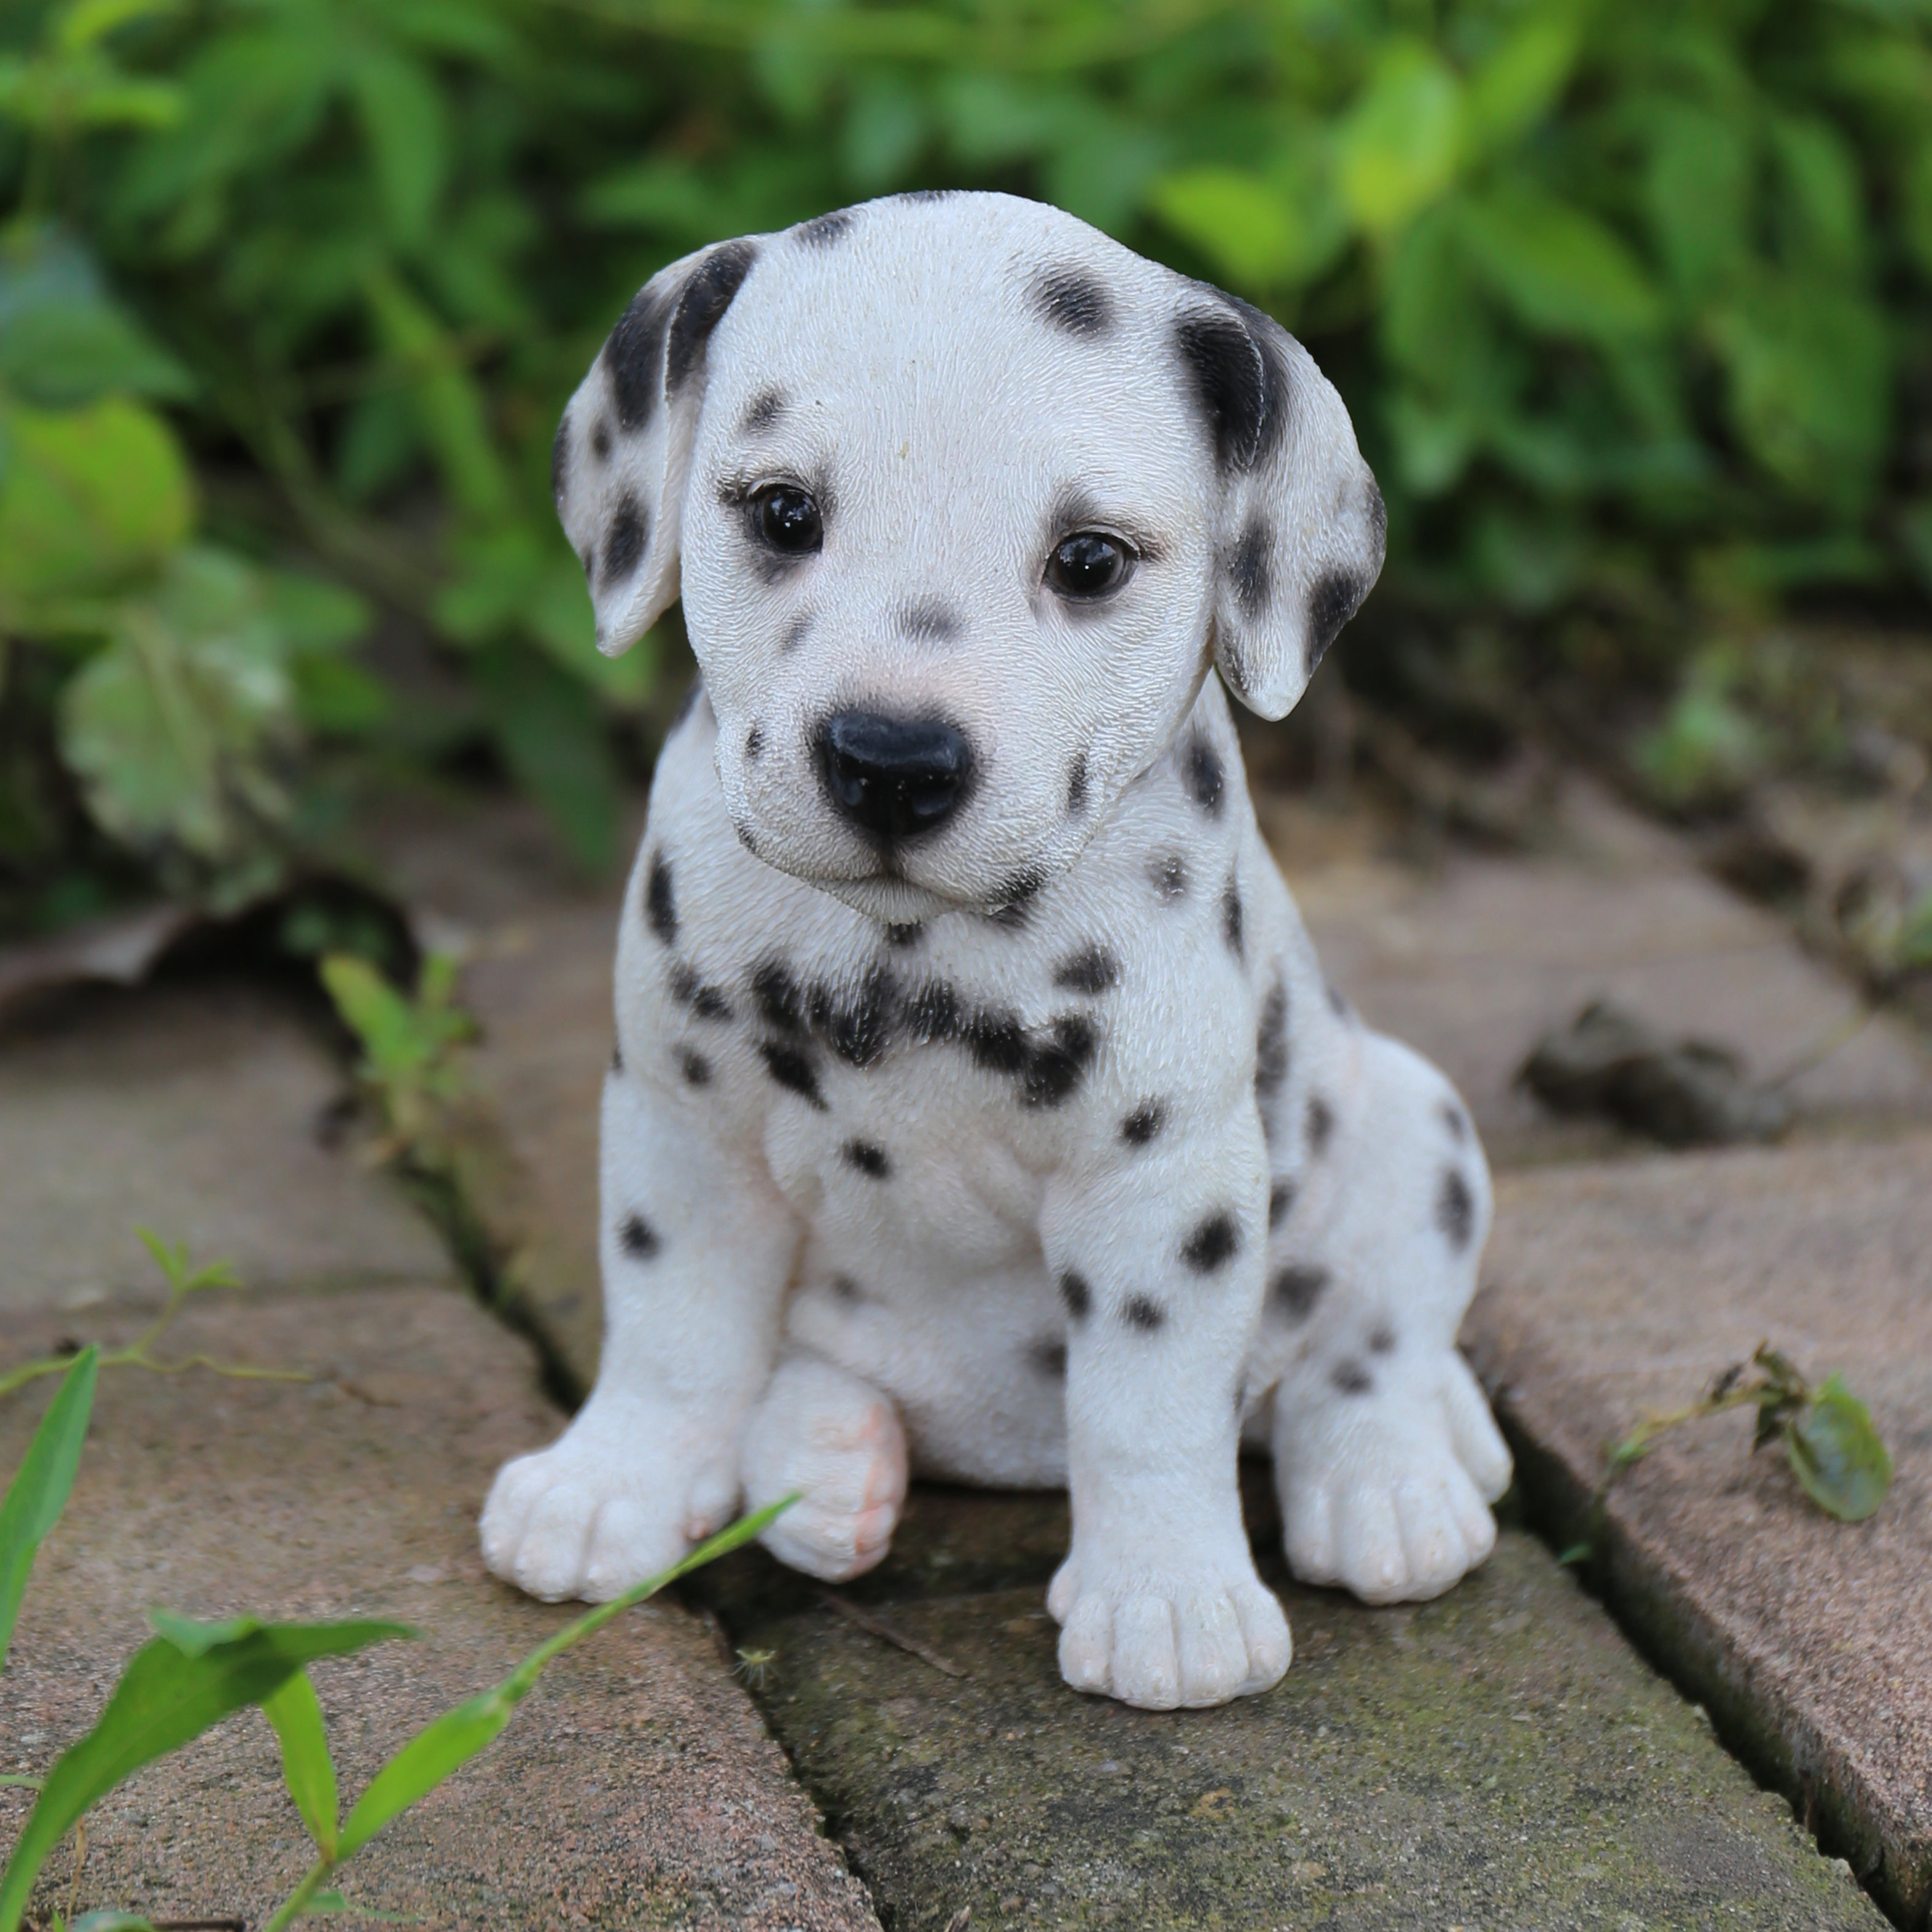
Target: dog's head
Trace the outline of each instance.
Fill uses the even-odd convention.
[[[627,309],[567,410],[555,446],[559,511],[591,583],[600,649],[621,652],[678,596],[718,723],[718,776],[739,835],[758,855],[885,921],[1012,903],[1072,862],[1123,788],[1160,755],[1192,705],[1210,657],[1232,692],[1265,717],[1283,716],[1380,570],[1382,503],[1339,398],[1299,344],[1258,310],[1144,260],[1062,212],[1001,195],[904,196],[700,251],[656,275]]]

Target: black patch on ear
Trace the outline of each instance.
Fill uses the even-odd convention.
[[[848,212],[842,211],[830,212],[800,224],[793,232],[796,240],[804,245],[815,248],[829,248],[841,241],[852,227],[853,218]]]
[[[1053,983],[1058,987],[1090,995],[1100,995],[1116,984],[1120,974],[1118,962],[1105,947],[1096,943],[1090,944],[1064,960],[1055,970]]]
[[[1377,1324],[1370,1332],[1367,1338],[1367,1347],[1372,1354],[1384,1356],[1393,1353],[1396,1348],[1397,1338],[1391,1328],[1384,1323]]]
[[[1288,1074],[1289,1053],[1287,1032],[1288,1000],[1285,981],[1277,979],[1264,1001],[1258,1027],[1255,1084],[1258,1098],[1270,1098],[1280,1088]]]
[[[1346,572],[1331,572],[1318,580],[1310,595],[1306,620],[1306,669],[1311,676],[1342,628],[1355,613],[1370,587],[1362,578]]]
[[[1292,1209],[1297,1194],[1295,1184],[1287,1180],[1277,1180],[1271,1186],[1268,1203],[1268,1225],[1271,1232],[1284,1222]]]
[[[758,394],[747,406],[740,422],[740,432],[746,434],[755,434],[773,424],[784,412],[787,400],[781,391],[770,388]]]
[[[1340,1393],[1352,1396],[1364,1395],[1370,1392],[1373,1388],[1372,1378],[1366,1369],[1352,1359],[1346,1359],[1334,1368],[1331,1376],[1332,1384]]]
[[[571,418],[567,408],[554,434],[550,456],[550,476],[554,501],[560,504],[568,484],[571,460]]]
[[[680,1058],[680,1067],[684,1078],[688,1084],[697,1087],[708,1084],[712,1079],[713,1070],[710,1063],[704,1056],[692,1049],[686,1048],[682,1051]]]
[[[1064,1339],[1048,1338],[1036,1342],[1029,1350],[1029,1360],[1033,1367],[1043,1376],[1053,1380],[1064,1379],[1066,1372],[1068,1348]]]
[[[1078,336],[1094,337],[1106,334],[1113,325],[1114,308],[1112,297],[1103,285],[1086,271],[1070,266],[1043,270],[1033,280],[1028,293],[1035,312],[1049,325]]]
[[[1223,807],[1224,771],[1221,757],[1206,737],[1197,732],[1191,737],[1184,754],[1184,778],[1190,795],[1211,818],[1218,818]]]
[[[1473,1233],[1475,1209],[1473,1195],[1462,1172],[1453,1168],[1444,1170],[1436,1204],[1436,1224],[1454,1248],[1460,1252],[1467,1248]]]
[[[805,1023],[804,996],[789,967],[782,960],[770,957],[759,963],[753,971],[750,984],[763,1018],[773,1027],[792,1033],[802,1032]]]
[[[648,923],[656,936],[667,946],[675,944],[680,926],[676,908],[673,875],[670,862],[661,850],[652,854],[646,884],[646,906]]]
[[[810,1060],[796,1047],[786,1042],[769,1040],[760,1042],[759,1049],[771,1077],[777,1084],[800,1096],[819,1111],[828,1111]]]
[[[1322,1267],[1291,1264],[1278,1270],[1270,1282],[1269,1305],[1275,1316],[1292,1326],[1305,1323],[1331,1280],[1329,1270]]]
[[[669,315],[669,300],[653,296],[647,287],[633,297],[601,352],[612,387],[620,428],[634,434],[648,428],[657,399],[661,358]]]
[[[843,1159],[856,1170],[877,1180],[889,1179],[892,1171],[890,1158],[884,1150],[875,1143],[860,1138],[854,1138],[846,1142],[841,1150]]]
[[[1166,1318],[1165,1311],[1150,1298],[1143,1296],[1133,1296],[1128,1300],[1122,1310],[1123,1318],[1130,1327],[1141,1333],[1152,1333],[1162,1326]]]
[[[600,464],[608,461],[612,447],[612,437],[610,427],[608,419],[600,416],[592,429],[590,442],[594,453]]]
[[[1125,1118],[1120,1126],[1120,1138],[1131,1146],[1145,1145],[1160,1132],[1166,1120],[1168,1109],[1165,1103],[1158,1100],[1145,1102]]]
[[[1178,855],[1163,855],[1149,861],[1148,876],[1157,897],[1165,904],[1176,904],[1186,896],[1188,884],[1185,861]]]
[[[1058,1282],[1059,1295],[1070,1319],[1078,1322],[1084,1318],[1090,1310],[1092,1298],[1090,1288],[1084,1278],[1076,1271],[1068,1270],[1062,1273]]]
[[[924,929],[922,923],[914,922],[887,925],[884,929],[886,944],[895,949],[904,950],[918,944],[922,938]]]
[[[755,761],[761,754],[764,743],[764,736],[761,727],[754,724],[748,730],[745,744],[745,755],[748,761]]]
[[[1176,326],[1176,344],[1196,403],[1212,436],[1217,466],[1245,474],[1274,452],[1286,428],[1288,406],[1288,374],[1260,312],[1231,297],[1220,296],[1226,308],[1183,316]]]
[[[662,1244],[656,1232],[641,1214],[632,1212],[620,1222],[617,1231],[620,1244],[624,1253],[632,1258],[641,1260],[651,1258],[658,1252]]]
[[[1266,611],[1271,592],[1271,575],[1270,566],[1270,534],[1264,520],[1258,514],[1250,518],[1228,558],[1228,569],[1237,607],[1250,620],[1260,619]]]
[[[1224,940],[1238,960],[1244,958],[1244,910],[1237,882],[1232,876],[1225,886],[1222,898],[1222,928]]]
[[[757,249],[750,242],[740,240],[723,244],[714,250],[689,277],[670,326],[665,355],[666,394],[674,397],[703,360],[710,337],[728,310],[756,260]]]
[[[1240,1239],[1238,1226],[1231,1213],[1223,1208],[1211,1214],[1193,1231],[1180,1250],[1181,1260],[1195,1273],[1206,1274],[1216,1271],[1238,1252]]]
[[[920,643],[950,643],[957,638],[961,626],[956,613],[938,599],[925,599],[908,604],[899,613],[898,622],[902,634],[910,640]]]
[[[1334,1114],[1330,1104],[1321,1095],[1311,1096],[1307,1105],[1306,1120],[1306,1132],[1309,1150],[1312,1156],[1319,1156],[1325,1150],[1334,1126]]]
[[[1084,812],[1088,801],[1089,778],[1088,754],[1084,752],[1076,755],[1070,772],[1066,793],[1066,806],[1070,814],[1076,815]]]
[[[904,191],[895,196],[896,199],[920,204],[935,203],[952,199],[959,190],[950,188],[929,188]]]
[[[634,495],[627,494],[620,502],[606,533],[599,573],[599,588],[607,590],[632,576],[646,552],[648,527],[646,514]]]

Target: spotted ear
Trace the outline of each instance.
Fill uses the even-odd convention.
[[[632,298],[566,410],[553,444],[552,481],[559,516],[585,571],[592,598],[598,650],[614,657],[633,645],[679,595],[680,528],[682,495],[703,394],[708,341],[756,260],[757,242],[748,238],[716,244],[663,268]]]
[[[1346,406],[1304,347],[1269,316],[1235,298],[1196,284],[1176,323],[1175,346],[1211,443],[1218,512],[1214,524],[1218,563],[1214,637],[1215,662],[1226,685],[1249,708],[1270,719],[1283,716],[1299,698],[1324,652],[1375,584],[1384,558],[1386,518],[1379,490],[1358,449]]]

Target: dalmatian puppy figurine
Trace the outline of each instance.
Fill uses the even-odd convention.
[[[1381,1603],[1441,1593],[1489,1553],[1510,1458],[1454,1341],[1490,1216],[1489,1177],[1468,1115],[1444,1078],[1330,992],[1250,807],[1225,690],[1266,718],[1283,716],[1381,567],[1383,506],[1339,398],[1299,344],[1256,310],[1145,260],[1059,211],[994,194],[903,195],[698,252],[661,272],[630,304],[569,406],[555,442],[556,496],[591,584],[601,649],[622,652],[680,595],[703,683],[664,746],[617,943],[616,1035],[602,1107],[603,1360],[594,1393],[558,1442],[502,1470],[481,1520],[489,1566],[540,1598],[609,1598],[749,1508],[801,1492],[764,1540],[789,1565],[836,1581],[881,1560],[914,1471],[975,1484],[1070,1488],[1072,1546],[1048,1594],[1066,1681],[1148,1708],[1210,1705],[1272,1685],[1290,1661],[1288,1627],[1253,1565],[1236,1488],[1242,1436],[1271,1448],[1294,1573]]]

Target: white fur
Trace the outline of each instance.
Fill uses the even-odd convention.
[[[602,637],[620,648],[681,588],[706,688],[666,744],[620,931],[616,1068],[605,1088],[602,1171],[607,1341],[596,1389],[560,1442],[501,1473],[482,1523],[490,1567],[538,1595],[606,1598],[676,1557],[737,1508],[802,1492],[766,1540],[788,1563],[837,1580],[883,1556],[912,1471],[988,1484],[1069,1486],[1074,1544],[1048,1594],[1069,1682],[1151,1707],[1211,1703],[1274,1683],[1289,1660],[1287,1624],[1253,1569],[1234,1483],[1241,1431],[1273,1449],[1293,1568],[1378,1602],[1438,1593],[1487,1554],[1510,1460],[1454,1344],[1489,1218],[1488,1176],[1466,1113],[1434,1069],[1360,1025],[1328,989],[1247,801],[1231,716],[1208,662],[1271,715],[1300,692],[1324,575],[1368,583],[1381,560],[1378,503],[1334,393],[1286,335],[1052,211],[995,196],[870,204],[830,240],[767,236],[679,383],[660,383],[641,428],[616,434],[610,351],[574,398],[560,441],[563,518],[591,568]],[[884,853],[832,809],[809,748],[816,720],[849,704],[946,714],[973,740],[977,787],[943,829]],[[1256,341],[1288,389],[1272,444],[1222,463],[1176,329],[1191,318]],[[1070,607],[1042,582],[1069,504],[1077,525],[1126,532],[1145,552],[1130,580],[1104,604]],[[736,497],[772,478],[811,485],[826,505],[824,548],[800,567],[765,571]],[[1109,327],[1076,332],[1042,316],[1042,275],[1073,271],[1105,292]],[[628,498],[650,524],[648,550],[606,584],[599,556]],[[668,314],[715,253],[668,269],[646,294]],[[904,614],[938,604],[952,620],[946,636]]]

